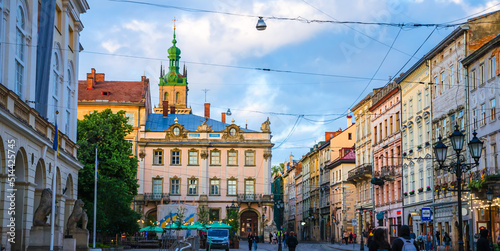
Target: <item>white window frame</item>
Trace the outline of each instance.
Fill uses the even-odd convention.
[[[26,54],[26,47],[25,49],[26,41],[26,33],[27,19],[28,21],[26,8],[21,3],[17,5],[15,13],[16,13],[16,46],[14,56],[15,54],[15,66],[16,64],[15,73],[16,73],[15,78],[14,91],[23,101],[24,97],[23,89],[25,85],[24,84],[26,80],[26,68],[25,64]],[[21,24],[18,20],[19,9],[23,15]]]

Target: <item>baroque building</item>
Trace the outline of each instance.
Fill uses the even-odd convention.
[[[0,250],[26,250],[32,239],[33,216],[40,203],[43,189],[52,188],[52,183],[56,182],[56,208],[55,225],[64,226],[71,212],[74,202],[77,198],[78,172],[83,166],[77,159],[76,130],[76,119],[78,60],[81,46],[79,40],[83,26],[79,16],[90,8],[86,0],[53,1],[41,4],[37,1],[19,0],[0,0],[0,143],[1,191],[9,191],[15,188],[15,209],[11,209],[7,192],[1,194],[0,219],[2,235],[0,242]],[[52,148],[57,123],[60,154],[55,167],[55,154]],[[56,227],[56,240],[62,240],[63,228]],[[55,241],[55,247],[63,249],[62,241]],[[11,187],[7,181],[12,178],[16,181]]]
[[[163,225],[167,220],[159,212],[160,206],[171,203],[191,204],[209,211],[210,221],[218,221],[226,217],[226,207],[236,202],[239,206],[240,225],[239,236],[244,237],[251,233],[264,234],[264,227],[272,224],[274,203],[271,191],[271,147],[271,132],[269,119],[263,123],[259,131],[238,126],[233,119],[229,125],[225,123],[225,114],[222,115],[221,122],[210,117],[210,103],[205,104],[204,116],[194,115],[187,106],[188,83],[185,70],[183,75],[179,71],[180,50],[176,45],[177,41],[174,34],[173,45],[168,49],[169,57],[169,72],[160,77],[160,103],[154,114],[149,114],[143,126],[141,123],[137,138],[139,165],[137,177],[140,186],[133,207],[147,218],[154,217]]]

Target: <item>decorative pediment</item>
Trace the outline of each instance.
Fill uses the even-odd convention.
[[[421,116],[417,116],[415,120],[416,120],[416,123],[420,123],[422,119],[422,117]]]
[[[199,132],[213,132],[212,126],[207,125],[205,120],[202,124],[198,126],[196,131]]]
[[[223,131],[223,135],[221,139],[224,141],[235,141],[240,142],[244,141],[244,139],[243,135],[244,131],[238,126],[233,123],[233,124],[227,126]]]
[[[165,136],[165,140],[169,141],[170,140],[179,140],[187,138],[188,130],[184,128],[184,126],[176,122],[174,124],[170,125],[170,127],[164,131],[166,132]]]
[[[430,115],[430,112],[429,111],[425,111],[423,114],[424,119],[428,119]]]

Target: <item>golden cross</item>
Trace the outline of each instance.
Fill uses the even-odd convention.
[[[171,20],[174,22],[174,31],[176,29],[175,24],[176,20],[177,21],[179,20],[174,17],[175,18]]]

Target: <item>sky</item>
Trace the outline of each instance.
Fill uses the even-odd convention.
[[[383,86],[409,68],[453,30],[456,26],[446,27],[442,25],[462,23],[469,18],[500,9],[500,1],[430,0],[206,0],[87,0],[91,8],[81,17],[84,28],[79,39],[83,47],[79,63],[79,79],[83,80],[92,67],[106,75],[106,80],[139,81],[143,75],[150,79],[152,104],[157,106],[159,101],[158,86],[161,63],[168,64],[168,48],[172,46],[173,26],[175,17],[177,47],[181,49],[181,66],[185,65],[188,71],[188,104],[195,114],[203,116],[205,99],[211,104],[211,118],[221,120],[221,113],[230,109],[232,114],[226,121],[234,120],[237,125],[259,131],[262,123],[269,117],[271,123],[273,150],[272,165],[289,160],[291,153],[297,161],[317,143],[324,140],[324,133],[347,128],[347,111],[374,89]],[[306,20],[407,24],[440,24],[440,27],[411,27],[323,22],[307,22]],[[255,27],[261,15],[267,24],[267,30],[258,31]]]

